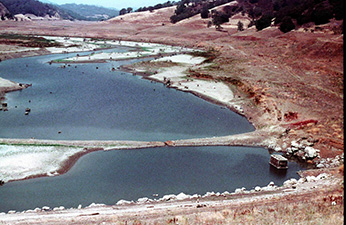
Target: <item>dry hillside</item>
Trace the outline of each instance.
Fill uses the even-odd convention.
[[[149,11],[139,12],[135,12],[123,15],[118,16],[109,20],[108,21],[108,22],[113,23],[123,22],[134,23],[141,23],[155,25],[155,26],[170,23],[169,17],[173,14],[176,7],[172,6],[173,7],[169,7],[155,10],[151,12]]]

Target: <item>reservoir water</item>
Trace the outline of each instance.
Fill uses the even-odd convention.
[[[298,178],[296,171],[300,169],[299,165],[293,162],[289,162],[289,169],[280,173],[268,164],[270,156],[267,150],[261,148],[239,147],[220,147],[198,147],[154,148],[139,150],[131,150],[100,152],[94,152],[83,156],[69,172],[57,177],[46,177],[8,183],[0,187],[0,211],[6,212],[10,210],[25,210],[43,206],[56,207],[62,206],[69,207],[78,207],[79,203],[84,207],[94,203],[114,204],[121,199],[130,200],[136,200],[141,197],[158,198],[168,194],[178,194],[182,192],[186,194],[204,194],[209,191],[220,192],[227,191],[231,192],[238,188],[244,187],[250,189],[256,186],[265,186],[272,180],[276,185],[280,185],[289,178]],[[153,197],[153,194],[158,194],[158,197]]]
[[[205,101],[193,95],[167,88],[160,84],[151,82],[121,71],[111,71],[124,63],[131,63],[136,61],[122,61],[105,63],[75,64],[61,68],[62,64],[47,64],[51,60],[76,55],[72,54],[43,56],[9,60],[0,63],[0,76],[13,81],[33,84],[28,89],[6,94],[9,111],[0,113],[0,137],[5,138],[65,139],[74,140],[126,140],[163,141],[174,139],[219,136],[248,132],[255,130],[246,119],[225,108]],[[62,206],[69,207],[86,206],[92,203],[114,204],[120,199],[135,200],[141,197],[150,197],[154,194],[162,195],[183,193],[190,194],[204,194],[209,191],[221,192],[234,190],[241,187],[252,188],[257,185],[264,186],[273,180],[278,186],[290,177],[298,178],[296,171],[302,168],[297,164],[290,161],[288,171],[280,173],[270,168],[268,151],[262,148],[232,147],[187,147],[171,148],[166,147],[138,150],[94,152],[80,158],[70,171],[58,177],[46,177],[8,183],[0,187],[0,212],[27,210],[45,206],[54,207]],[[29,115],[24,115],[26,107],[32,109]],[[128,51],[125,47],[115,51]]]
[[[122,61],[106,63],[74,64],[61,68],[62,64],[52,64],[46,63],[51,60],[73,55],[75,54],[42,56],[9,60],[0,63],[1,77],[23,83],[31,83],[32,87],[23,90],[6,94],[9,112],[0,112],[0,137],[7,138],[65,139],[74,140],[126,140],[163,141],[174,139],[219,136],[247,132],[255,130],[245,118],[223,107],[205,101],[193,95],[165,87],[159,83],[154,83],[136,76],[120,71],[112,71],[112,68],[132,61]],[[30,108],[31,112],[27,117],[25,114],[25,108]]]

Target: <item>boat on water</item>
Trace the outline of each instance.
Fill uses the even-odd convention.
[[[269,164],[276,168],[277,169],[288,169],[288,162],[287,158],[286,158],[281,155],[277,154],[272,154],[270,160]]]

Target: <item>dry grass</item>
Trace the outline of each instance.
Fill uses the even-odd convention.
[[[128,217],[118,218],[112,221],[106,221],[117,224],[182,224],[186,225],[193,224],[208,224],[212,225],[217,224],[278,224],[316,224],[341,225],[344,221],[344,210],[343,185],[332,189],[322,189],[319,191],[302,194],[292,195],[284,197],[275,197],[271,199],[265,199],[249,203],[233,203],[221,206],[209,206],[196,209],[183,209],[179,212],[171,212],[159,213],[142,216],[140,214],[135,217]]]
[[[160,218],[153,221],[149,219],[149,221],[141,219],[117,221],[113,221],[110,223],[121,224],[179,224],[183,225],[196,224],[208,224],[212,225],[217,224],[263,224],[281,224],[279,225],[288,224],[318,224],[339,225],[343,224],[344,218],[343,211],[344,209],[343,204],[338,204],[334,206],[329,203],[302,202],[304,203],[290,204],[281,203],[269,206],[249,207],[230,210],[226,209],[221,211],[198,213],[190,215],[167,216],[164,218]]]

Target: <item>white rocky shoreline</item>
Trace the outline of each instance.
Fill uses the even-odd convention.
[[[304,193],[331,186],[340,184],[341,181],[330,174],[321,172],[318,176],[308,176],[297,179],[292,178],[284,182],[282,186],[276,186],[273,181],[263,187],[257,186],[253,189],[247,191],[245,187],[238,188],[233,192],[226,191],[222,193],[218,192],[208,192],[203,195],[196,194],[190,195],[183,193],[176,195],[172,194],[166,195],[158,199],[145,197],[140,198],[135,201],[120,200],[114,205],[107,205],[99,203],[92,203],[87,206],[78,205],[76,208],[66,208],[62,206],[52,208],[45,206],[38,208],[19,211],[11,210],[7,212],[0,212],[0,222],[9,222],[12,220],[17,220],[39,217],[39,218],[60,217],[66,217],[75,216],[84,213],[90,213],[90,211],[94,211],[94,213],[103,214],[114,213],[112,214],[120,213],[120,211],[138,211],[161,207],[168,208],[183,207],[183,205],[190,207],[200,208],[205,207],[214,206],[218,204],[226,204],[232,202],[238,202],[255,201],[261,199],[266,199],[279,197],[296,193]]]

